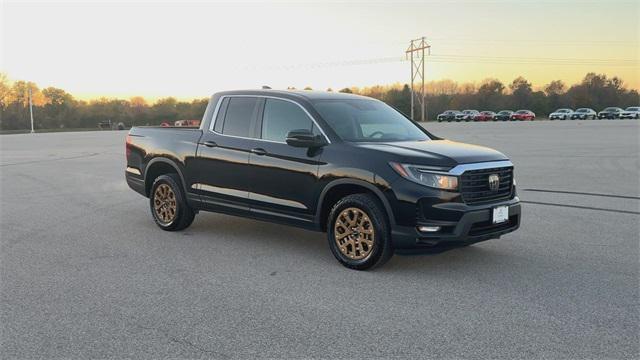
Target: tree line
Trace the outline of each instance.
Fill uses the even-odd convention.
[[[177,120],[201,119],[209,98],[196,99],[191,101],[180,101],[172,97],[162,98],[152,103],[138,96],[127,99],[101,98],[87,101],[77,99],[62,89],[51,87],[40,89],[35,83],[23,81],[10,82],[4,74],[0,74],[0,130],[30,129],[28,89],[31,89],[36,129],[85,128],[96,128],[99,123],[110,122],[116,124],[122,122],[125,126],[146,125],[158,125],[163,122],[172,123]],[[640,106],[640,96],[637,90],[628,90],[617,76],[610,78],[602,74],[588,73],[580,83],[568,86],[560,80],[553,81],[539,89],[534,89],[531,83],[521,76],[506,85],[496,79],[487,79],[478,84],[472,83],[460,84],[450,80],[433,81],[427,84],[427,112],[429,120],[434,120],[437,114],[449,109],[509,110],[528,109],[534,111],[538,117],[543,117],[558,108],[565,107],[573,108],[590,107],[598,111],[607,106]],[[355,93],[380,99],[407,114],[411,113],[410,87],[404,84],[360,88],[343,88],[340,92]]]
[[[494,111],[527,109],[533,111],[539,118],[544,117],[559,108],[573,108],[588,107],[598,111],[610,106],[626,107],[631,106],[640,106],[640,96],[637,90],[630,90],[625,87],[623,81],[617,77],[609,78],[603,74],[587,73],[580,83],[568,86],[562,80],[555,80],[535,90],[532,83],[522,77],[518,77],[507,85],[496,79],[486,79],[478,84],[470,83],[459,84],[451,80],[434,81],[426,84],[427,115],[429,120],[435,120],[437,115],[447,110],[462,110],[469,109]],[[410,89],[408,85],[397,84],[390,86],[376,86],[365,88],[344,88],[341,92],[355,93],[380,99],[407,114],[411,114],[411,104]],[[415,117],[419,120],[420,114],[416,104]]]

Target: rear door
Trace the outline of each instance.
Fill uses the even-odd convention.
[[[286,144],[286,136],[289,131],[303,129],[310,130],[317,134],[321,134],[316,124],[302,106],[290,100],[271,98],[266,98],[256,133],[260,140],[249,156],[250,169],[249,174],[249,194],[251,211],[256,215],[278,218],[284,217],[291,221],[310,222],[315,212],[317,197],[315,193],[319,163],[321,159],[322,149],[297,148]]]
[[[223,210],[227,212],[248,212],[248,167],[250,150],[255,147],[256,140],[254,136],[257,122],[257,115],[262,105],[263,99],[258,97],[242,96],[229,96],[221,99],[210,128],[205,130],[198,146],[196,163],[193,167],[194,181],[191,189],[201,196],[203,207],[213,210]]]

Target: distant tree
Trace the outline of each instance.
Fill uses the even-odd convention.
[[[527,81],[524,77],[520,76],[513,80],[509,87],[512,93],[512,99],[511,103],[514,109],[515,110],[525,108],[530,104],[533,92],[531,83]]]
[[[544,87],[544,91],[546,95],[547,104],[547,108],[545,109],[547,114],[561,107],[567,107],[568,105],[565,101],[563,95],[565,91],[565,85],[560,79],[552,81]]]
[[[384,96],[383,101],[390,105],[394,106],[397,109],[409,117],[411,111],[410,106],[410,90],[409,85],[405,84],[400,88],[393,88],[388,90]]]
[[[561,95],[565,90],[565,84],[560,80],[556,80],[552,81],[544,87],[544,90],[547,96],[557,95]]]
[[[65,91],[61,89],[53,87],[49,87],[42,90],[42,93],[46,100],[41,114],[45,116],[39,118],[38,125],[44,128],[56,128],[63,127],[72,125],[76,119],[76,103],[72,96]]]
[[[0,73],[0,110],[6,109],[6,107],[10,104],[11,100],[10,96],[11,88],[7,75],[3,73]]]
[[[430,93],[436,95],[450,95],[458,93],[459,87],[457,83],[452,80],[448,79],[444,79],[442,80],[430,82],[426,84],[426,89],[427,93]]]
[[[151,117],[150,121],[155,125],[158,125],[164,121],[171,122],[178,120],[177,101],[174,97],[166,97],[158,100],[151,108]]]
[[[477,93],[478,97],[478,104],[481,109],[496,109],[501,108],[503,104],[502,100],[505,87],[499,80],[495,79],[486,79],[480,86]]]
[[[303,89],[309,91],[313,90],[311,87],[308,86]]]
[[[326,92],[327,91],[328,92],[333,92],[332,88],[331,87],[327,88]]]
[[[353,93],[353,91],[349,88],[344,88],[340,90],[339,91],[339,92],[344,93]]]

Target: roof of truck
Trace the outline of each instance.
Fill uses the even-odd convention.
[[[303,98],[309,100],[332,99],[371,99],[371,98],[359,95],[347,93],[318,91],[298,90],[283,90],[261,89],[259,90],[241,90],[225,91],[217,93],[219,95],[245,95],[268,96],[276,96],[294,98]]]

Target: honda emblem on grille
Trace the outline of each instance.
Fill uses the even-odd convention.
[[[491,174],[488,178],[489,185],[489,189],[492,191],[496,191],[499,189],[499,185],[500,181],[499,176],[496,174]]]

